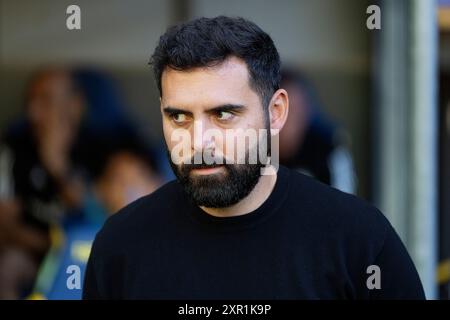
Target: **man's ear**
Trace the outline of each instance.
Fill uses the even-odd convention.
[[[286,121],[288,116],[289,106],[289,101],[287,92],[283,89],[278,89],[274,94],[269,105],[270,124],[270,128],[276,132],[280,132],[283,127]]]

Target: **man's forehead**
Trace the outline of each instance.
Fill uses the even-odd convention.
[[[248,77],[248,70],[247,65],[244,60],[235,56],[229,56],[225,60],[217,62],[213,62],[208,66],[196,67],[183,70],[178,70],[169,66],[164,69],[163,76],[169,74],[188,74],[190,75],[200,73],[205,73],[211,75],[221,76],[225,76],[229,74],[241,74]]]
[[[163,104],[189,104],[191,103],[196,104],[201,101],[208,105],[208,99],[212,104],[225,103],[242,103],[242,100],[253,99],[256,94],[251,89],[249,85],[249,76],[247,66],[244,61],[238,58],[232,57],[227,59],[223,62],[210,67],[200,67],[181,71],[168,68],[162,73],[162,100]]]

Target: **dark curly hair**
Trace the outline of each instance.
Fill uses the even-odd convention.
[[[280,59],[276,48],[270,36],[259,28],[256,24],[242,18],[234,18],[223,16],[213,18],[201,18],[170,27],[160,38],[157,46],[151,58],[150,63],[153,67],[156,80],[160,95],[162,95],[161,78],[163,71],[167,67],[177,70],[186,70],[197,67],[209,67],[219,64],[232,55],[245,61],[250,75],[249,83],[251,88],[260,96],[263,106],[267,107],[274,92],[280,87]]]

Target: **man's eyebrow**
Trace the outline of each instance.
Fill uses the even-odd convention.
[[[168,115],[179,114],[185,114],[191,116],[193,115],[192,112],[181,109],[174,107],[168,106],[163,108],[163,112]]]
[[[239,104],[223,104],[225,105],[220,105],[206,110],[206,112],[210,113],[214,113],[222,111],[229,112],[229,111],[233,111],[237,112],[238,111],[242,111],[246,109],[247,107],[243,105]]]
[[[247,107],[243,105],[239,104],[225,104],[217,106],[216,106],[206,110],[205,112],[212,113],[216,113],[222,111],[228,112],[233,111],[237,112],[245,110]],[[175,107],[169,106],[163,108],[163,112],[169,115],[181,113],[182,114],[186,114],[192,116],[193,114],[192,112]]]

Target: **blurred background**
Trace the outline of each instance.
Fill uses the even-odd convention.
[[[291,108],[287,126],[281,133],[280,148],[281,163],[310,175],[345,192],[353,193],[373,203],[382,210],[397,230],[416,264],[429,299],[450,299],[450,0],[314,0],[245,1],[195,0],[81,0],[75,1],[58,0],[0,0],[0,299],[78,299],[82,291],[67,289],[67,266],[78,265],[83,272],[93,238],[106,217],[140,196],[150,193],[163,183],[173,178],[167,163],[163,142],[157,89],[148,62],[159,38],[168,26],[197,17],[222,15],[239,16],[250,19],[271,35],[280,53],[283,64],[283,84],[290,96]],[[81,8],[81,30],[68,30],[66,9],[73,3]],[[366,12],[371,4],[380,7],[381,28],[372,30],[367,27],[367,20],[374,12]]]

